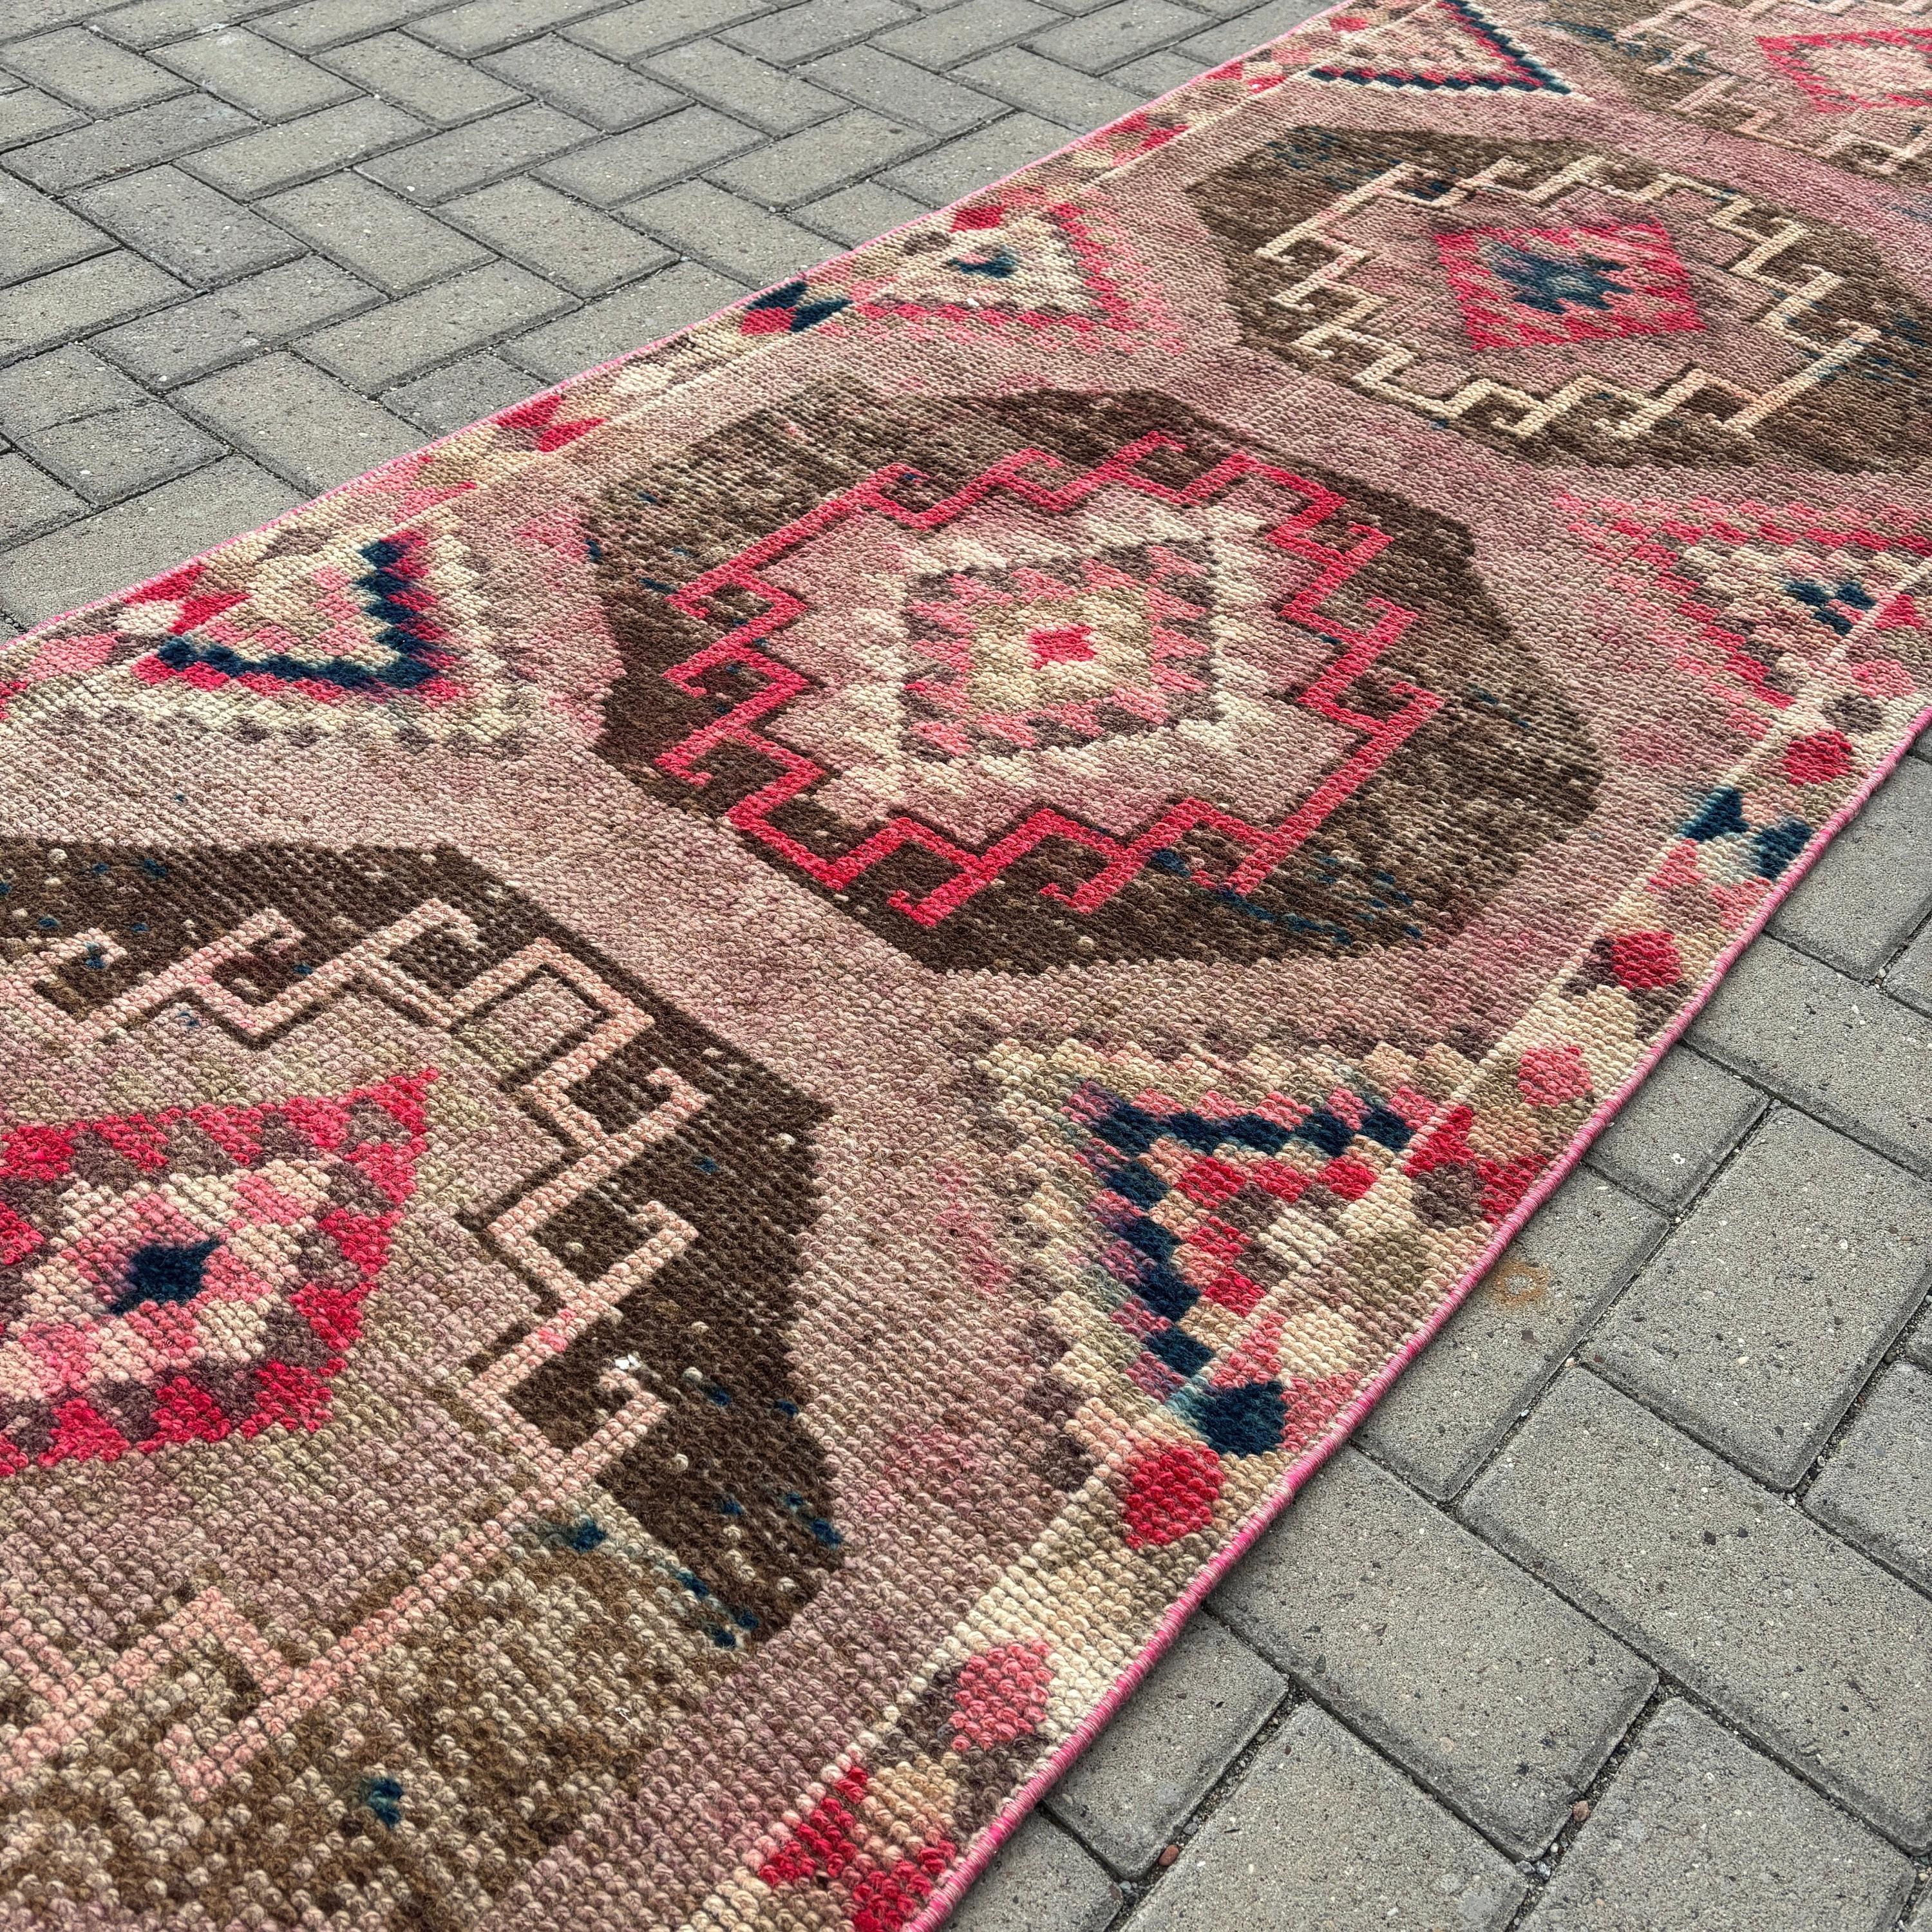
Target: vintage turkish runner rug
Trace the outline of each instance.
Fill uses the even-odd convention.
[[[45,1926],[886,1932],[932,1926],[1238,1554],[1440,1323],[1909,740],[1932,693],[1932,27],[1923,2],[1362,0],[924,223],[466,432],[0,653],[0,1520],[3,1909]]]

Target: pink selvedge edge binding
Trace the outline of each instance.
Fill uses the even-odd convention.
[[[1290,1466],[1222,1548],[1196,1574],[1105,1695],[974,1840],[970,1850],[947,1873],[904,1932],[934,1932],[1038,1804],[1139,1686],[1206,1597],[1279,1517],[1306,1482],[1340,1446],[1474,1291],[1514,1237],[1579,1166],[1592,1142],[1694,1022],[1723,978],[1835,838],[1910,752],[1918,735],[1932,726],[1932,705],[1927,706],[1898,746],[1877,762],[1857,791],[1828,819],[1811,843],[1766,896],[1741,932],[1714,960],[1702,983],[1636,1064],[1621,1087],[1590,1115],[1564,1154],[1549,1166],[1414,1334],[1332,1419],[1323,1437]],[[1204,80],[1276,44],[1288,34],[1260,43],[1110,122],[947,204],[750,294],[739,302],[563,380],[490,416],[450,432],[114,594],[88,602],[28,627],[22,638],[146,587],[244,538],[260,533],[432,450],[643,356],[800,278],[941,218],[950,209],[994,190],[1186,92]],[[1288,31],[1298,34],[1352,1],[1334,0]],[[1117,170],[1096,174],[1091,188]]]

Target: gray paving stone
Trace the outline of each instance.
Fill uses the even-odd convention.
[[[391,31],[341,46],[322,56],[322,64],[362,88],[439,126],[451,127],[518,104],[526,98],[520,91],[468,64],[435,50],[404,33]]]
[[[1932,770],[1918,760],[1904,760],[1847,828],[1840,832],[1774,916],[1769,928],[1774,934],[1856,978],[1869,979],[1932,911]]]
[[[919,65],[944,70],[1032,33],[1065,23],[1064,16],[1032,0],[959,0],[959,4],[876,35],[875,44],[884,52]]]
[[[857,176],[865,174],[929,144],[931,135],[902,121],[890,121],[862,109],[853,109],[794,136],[763,146],[712,171],[712,178],[724,186],[771,207],[788,207],[820,197]]]
[[[290,337],[375,305],[381,298],[376,291],[328,262],[309,256],[95,337],[93,346],[109,358],[153,387],[164,388],[212,372]]]
[[[8,44],[0,55],[0,66],[96,116],[114,114],[181,93],[187,89],[184,81],[140,56],[79,26]]]
[[[595,139],[596,130],[542,103],[518,107],[419,141],[380,157],[363,166],[363,173],[416,201],[432,204],[522,171],[536,163]]]
[[[0,372],[0,428],[16,440],[67,420],[138,404],[146,399],[144,391],[88,349],[76,344],[14,364]]]
[[[1686,1048],[1676,1048],[1668,1053],[1592,1144],[1586,1158],[1589,1166],[1624,1187],[1668,1211],[1674,1211],[1694,1196],[1761,1113],[1766,1102],[1756,1090]]]
[[[543,385],[526,373],[512,368],[490,352],[480,352],[385,392],[380,399],[386,406],[433,436],[441,436],[496,413],[535,393]]]
[[[1287,1693],[1287,1680],[1218,1623],[1197,1617],[1050,1796],[1047,1807],[1118,1874],[1136,1877],[1145,1872]]]
[[[446,52],[466,58],[486,53],[597,11],[608,0],[468,0],[468,3],[419,20],[414,31]]]
[[[700,181],[680,184],[624,207],[623,216],[664,239],[686,256],[700,260],[749,285],[760,287],[782,281],[818,262],[830,252],[822,238],[776,214],[748,206],[718,187]]]
[[[1893,998],[1922,1012],[1932,1015],[1932,925],[1928,925],[1894,964],[1885,978],[1886,989]]]
[[[884,184],[938,208],[1002,178],[1065,144],[1066,130],[1023,111],[1016,112],[882,173]]]
[[[178,404],[232,444],[313,495],[419,447],[422,438],[412,426],[286,351],[263,356],[174,392]]]
[[[796,63],[868,37],[881,29],[911,17],[909,10],[891,0],[806,0],[806,3],[730,29],[722,37],[744,51],[780,64]]]
[[[98,30],[126,46],[144,50],[235,24],[270,9],[275,0],[140,0],[140,4],[119,7],[99,14],[95,23]]]
[[[19,622],[38,622],[153,576],[170,565],[260,525],[302,500],[298,493],[242,458],[231,458],[0,554],[0,602]]]
[[[394,27],[424,14],[446,9],[447,0],[301,0],[301,3],[254,19],[254,30],[298,51],[317,51]]]
[[[442,205],[440,212],[496,250],[580,297],[599,295],[673,260],[670,252],[622,224],[539,182],[520,176]]]
[[[303,338],[301,350],[310,359],[368,394],[390,387],[436,364],[574,306],[572,298],[514,265],[497,262],[480,267]]]
[[[1921,1172],[1932,1172],[1932,1033],[1922,1015],[1774,940],[1760,939],[1732,968],[1692,1028],[1690,1040],[1700,1051],[1873,1145],[1887,1156]]]
[[[1196,80],[1204,64],[1201,59],[1174,52],[1162,52],[1147,55],[1109,70],[1107,78],[1114,85],[1131,88],[1146,100],[1168,93]]]
[[[536,170],[539,179],[604,208],[627,202],[754,146],[754,132],[706,107],[692,106],[592,143]]]
[[[237,109],[200,93],[190,93],[74,129],[10,152],[8,166],[33,184],[51,193],[64,193],[116,174],[132,171],[185,154],[253,127],[252,119]]]
[[[8,0],[3,11],[0,10],[0,38],[22,37],[68,23],[99,10],[99,0]]]
[[[220,445],[163,403],[146,400],[58,423],[16,438],[30,454],[94,506],[100,506],[158,485],[212,461],[223,453]]]
[[[1840,1534],[1898,1570],[1924,1588],[1932,1591],[1932,1378],[1917,1366],[1896,1363],[1873,1385],[1845,1439],[1834,1449],[1806,1498],[1806,1509]]]
[[[1117,0],[1115,4],[1042,33],[1030,43],[1036,52],[1049,58],[1091,73],[1100,73],[1176,39],[1197,26],[1198,16],[1168,0]]]
[[[1121,1894],[1100,1866],[1062,1832],[1036,1812],[1004,1844],[947,1922],[950,1932],[1105,1932],[1119,1907]]]
[[[272,127],[195,154],[184,163],[191,172],[220,190],[246,200],[295,186],[340,167],[352,166],[425,132],[424,124],[387,103],[363,98]]]
[[[183,284],[128,250],[118,250],[83,260],[0,291],[0,364],[62,344],[144,312],[187,292]]]
[[[635,74],[619,63],[559,37],[547,36],[512,46],[481,63],[488,70],[549,102],[550,105],[605,132],[622,131],[682,105],[682,96]]]
[[[1202,69],[1217,64],[1256,49],[1287,32],[1322,10],[1324,0],[1271,0],[1270,3],[1180,42],[1178,52],[1194,58]]]
[[[1009,47],[971,62],[958,70],[960,77],[1067,129],[1085,132],[1138,109],[1142,96],[1019,47]]]
[[[22,183],[0,175],[0,284],[20,280],[104,251],[112,246],[106,236],[50,198]]]
[[[1672,1699],[1657,1710],[1526,1921],[1526,1932],[1662,1932],[1667,1928],[1802,1928],[1804,1932],[1890,1932],[1912,1883],[1912,1864],[1683,1700]]]
[[[956,134],[982,124],[1003,112],[1003,103],[869,46],[860,45],[818,58],[802,70],[855,102],[897,120],[907,121],[935,134]]]
[[[356,172],[343,170],[256,204],[262,212],[355,274],[393,295],[404,294],[489,259],[490,250]]]
[[[929,212],[929,206],[869,182],[862,183],[790,212],[793,218],[851,247],[858,247]]]
[[[504,358],[552,383],[664,338],[742,298],[749,290],[700,265],[685,262],[665,269],[505,345]]]
[[[1462,1812],[1520,1856],[1545,1846],[1654,1686],[1654,1672],[1613,1640],[1358,1452],[1346,1448],[1328,1462],[1215,1594],[1216,1609],[1238,1632]]]
[[[1806,1116],[1780,1107],[1705,1193],[1688,1220],[1670,1235],[1591,1341],[1590,1361],[1610,1378],[1773,1487],[1792,1488],[1823,1448],[1836,1424],[1932,1284],[1932,1188]]]
[[[633,0],[632,4],[578,22],[565,31],[563,38],[616,61],[628,61],[698,35],[754,19],[770,10],[768,0]]]
[[[108,181],[74,197],[74,206],[84,217],[181,278],[202,287],[214,286],[275,266],[302,254],[302,246],[283,230],[172,166],[164,166]]]
[[[1488,1275],[1378,1404],[1359,1431],[1358,1441],[1426,1495],[1442,1502],[1460,1492],[1667,1229],[1664,1218],[1588,1172],[1574,1175],[1535,1215]]]
[[[232,28],[203,34],[157,50],[155,58],[203,90],[264,122],[274,122],[305,115],[354,98],[357,88],[284,47],[244,29]]]
[[[1477,1529],[1632,1644],[1780,1759],[1833,1793],[1898,1842],[1917,1848],[1932,1840],[1932,1732],[1922,1718],[1932,1687],[1932,1604],[1606,1383],[1580,1369],[1562,1377],[1473,1488],[1462,1513]]]
[[[16,452],[0,454],[0,546],[12,544],[56,526],[86,509],[82,500]]]
[[[693,98],[768,132],[789,134],[839,112],[847,104],[826,90],[716,40],[693,41],[645,62],[645,70]]]
[[[1304,1704],[1270,1742],[1242,1781],[1150,1893],[1130,1922],[1136,1932],[1386,1932],[1391,1927],[1457,1932],[1502,1932],[1527,1889],[1522,1880],[1496,1851],[1316,1706]]]
[[[0,94],[0,149],[8,149],[82,126],[87,118],[83,112],[32,87],[20,87]]]

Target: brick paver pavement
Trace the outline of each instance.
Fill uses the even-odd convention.
[[[1932,740],[1795,895],[1679,1047],[1388,1401],[1238,1570],[1098,1744],[1004,1850],[958,1914],[961,1932],[1666,1932],[1678,1926],[1932,1931]],[[160,569],[381,461],[965,193],[1295,22],[1301,0],[0,0],[0,616],[25,625]]]

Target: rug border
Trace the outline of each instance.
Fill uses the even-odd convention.
[[[1204,1600],[1284,1512],[1306,1481],[1350,1438],[1390,1388],[1463,1304],[1523,1226],[1581,1165],[1589,1147],[1696,1019],[1737,959],[1762,933],[1778,910],[1932,725],[1930,704],[1766,894],[1735,939],[1716,956],[1695,994],[1686,1000],[1617,1089],[1580,1127],[1570,1144],[1527,1192],[1418,1330],[1333,1419],[1320,1440],[1286,1470],[1226,1543],[1196,1574],[1100,1701],[974,1840],[970,1850],[945,1874],[904,1932],[935,1932],[1048,1792],[1137,1690]],[[1118,117],[950,202],[781,278],[716,311],[560,380],[506,407],[447,432],[124,588],[85,602],[25,627],[15,644],[201,562],[232,544],[262,534],[383,473],[669,344],[781,289],[930,222],[1090,142],[1310,28],[1352,0],[1330,0],[1300,22],[1209,68]],[[1096,176],[1094,186],[1141,157],[1133,154]]]

